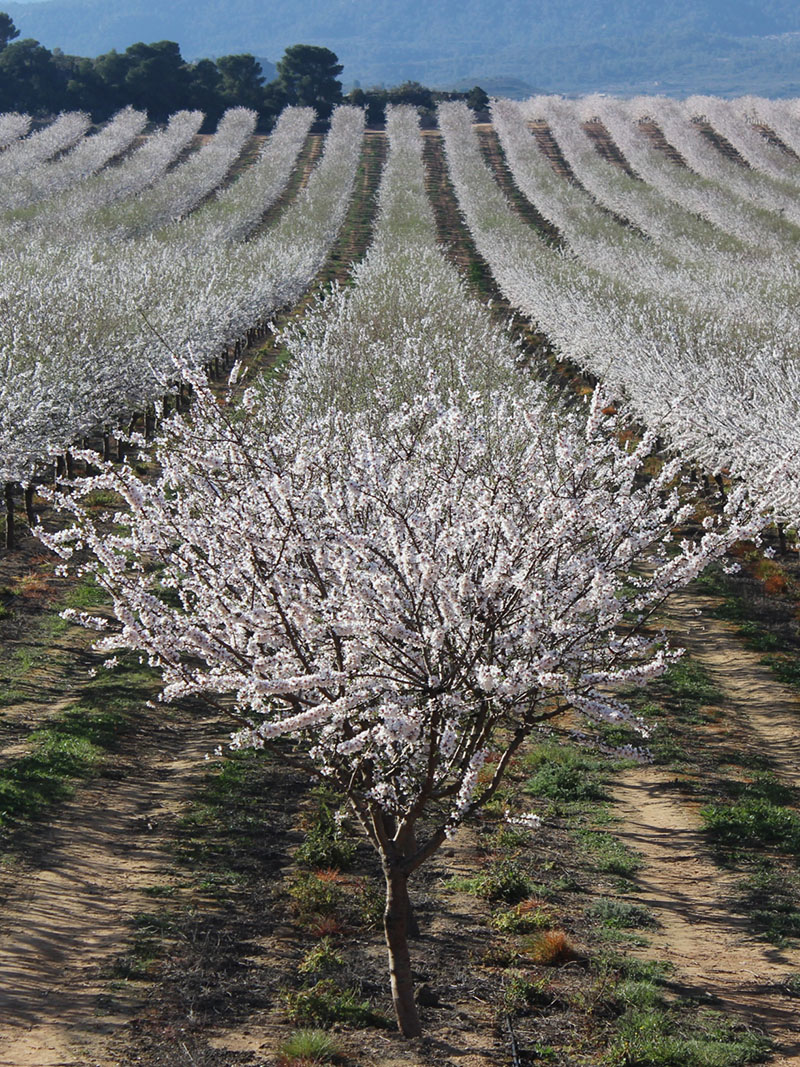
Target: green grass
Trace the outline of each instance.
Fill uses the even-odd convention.
[[[683,705],[684,709],[718,703],[721,697],[720,692],[710,679],[702,666],[688,657],[685,657],[665,671],[662,681],[672,697]]]
[[[599,830],[580,829],[575,833],[579,842],[595,870],[603,873],[614,874],[629,880],[642,867],[642,860],[634,852],[608,832]]]
[[[76,780],[88,777],[97,770],[105,754],[114,748],[125,723],[120,715],[79,706],[30,735],[32,751],[0,769],[0,826],[7,829],[23,821],[39,816],[46,807],[71,795]]]
[[[99,772],[107,755],[115,751],[123,734],[130,728],[131,714],[154,690],[154,676],[147,670],[124,662],[113,674],[106,674],[86,685],[78,702],[29,735],[30,751],[0,768],[0,826],[6,833],[19,824],[42,815],[47,808],[71,795],[77,782]]]
[[[800,688],[800,659],[794,657],[769,655],[771,656],[765,656],[762,662],[769,667],[780,681],[789,686],[796,688]]]
[[[523,765],[526,770],[533,772],[523,786],[525,792],[534,796],[559,802],[583,804],[609,799],[604,783],[604,778],[607,773],[607,765],[596,755],[582,748],[550,742],[535,747],[524,756]]]
[[[270,795],[269,784],[271,773],[270,757],[253,749],[226,755],[225,760],[211,762],[201,790],[188,812],[179,820],[180,838],[175,850],[178,860],[196,874],[205,891],[220,896],[226,896],[231,885],[242,885],[261,876],[264,857],[269,845],[264,839],[264,830]]]
[[[785,632],[776,633],[765,624],[752,617],[754,608],[751,603],[727,589],[725,599],[713,612],[716,616],[736,623],[738,631],[751,649],[766,653],[762,661],[782,683],[794,688],[800,688],[800,659],[795,648]]]
[[[770,652],[778,648],[781,644],[781,640],[776,634],[772,633],[756,622],[751,619],[744,619],[739,623],[738,631],[746,640],[748,646],[758,651]]]
[[[634,929],[651,928],[656,925],[655,920],[651,912],[647,909],[635,904],[610,898],[602,898],[593,902],[587,910],[587,916],[599,921],[606,927],[621,929]]]
[[[308,1067],[312,1064],[322,1064],[335,1062],[342,1057],[341,1047],[332,1035],[323,1030],[313,1029],[303,1029],[295,1032],[279,1046],[277,1056],[278,1067]]]
[[[780,947],[800,938],[800,875],[792,869],[784,869],[767,861],[762,861],[751,873],[741,880],[735,905],[768,941]]]
[[[531,896],[534,886],[526,868],[514,859],[502,858],[488,863],[479,873],[470,877],[452,877],[447,884],[450,888],[470,893],[494,903],[516,904]]]
[[[659,678],[650,683],[645,690],[633,690],[624,694],[633,709],[652,731],[646,742],[656,764],[683,768],[692,762],[696,743],[696,727],[708,721],[713,715],[707,710],[720,702],[721,695],[702,666],[685,655],[678,663],[673,665]],[[607,744],[617,746],[627,745],[642,746],[642,740],[639,734],[627,727],[603,725],[600,729],[601,738]]]
[[[606,1054],[606,1063],[615,1067],[742,1067],[747,1064],[762,1062],[768,1058],[771,1044],[763,1034],[731,1022],[719,1013],[704,1009],[696,1010],[689,1016],[682,1016],[654,996],[644,1007],[628,1005],[623,1015],[616,1023],[616,1036]]]
[[[695,1067],[739,1067],[768,1060],[772,1045],[764,1034],[737,1019],[712,1010],[695,999],[679,997],[671,981],[672,965],[664,961],[641,960],[613,953],[599,956],[593,961],[592,970],[597,974],[596,987],[602,994],[596,1008],[613,1017],[609,1041],[605,1053],[588,1061],[580,1060],[587,1067]]]
[[[771,847],[786,853],[800,856],[800,817],[792,810],[775,802],[766,796],[751,793],[747,793],[734,803],[712,803],[701,809],[700,814],[707,834],[715,844],[736,849],[744,847]]]
[[[317,804],[311,825],[307,828],[305,837],[294,857],[298,864],[313,869],[322,869],[333,868],[341,870],[347,870],[352,863],[356,848],[353,838],[345,833],[345,829],[338,823],[332,810],[333,799],[325,795],[317,797]]]
[[[19,683],[33,670],[44,664],[51,658],[52,652],[50,647],[55,639],[73,629],[74,624],[60,617],[60,612],[65,609],[90,610],[107,602],[107,594],[88,575],[73,586],[57,604],[46,601],[42,611],[25,619],[24,644],[3,656],[0,645],[0,679],[4,684],[0,688],[0,707],[23,702],[31,697],[25,693]],[[15,597],[13,590],[5,590],[13,601]],[[9,604],[5,609],[7,614],[14,614]]]

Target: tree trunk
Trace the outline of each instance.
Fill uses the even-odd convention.
[[[33,505],[34,495],[34,488],[32,484],[25,487],[24,494],[25,509],[28,523],[31,528],[33,528],[37,521]]]
[[[781,557],[787,555],[787,541],[784,522],[777,522],[777,530],[779,541],[779,549]]]
[[[408,879],[406,874],[391,869],[386,871],[386,906],[384,916],[384,927],[389,959],[392,995],[399,1030],[406,1037],[416,1037],[421,1035],[422,1029],[415,1001],[407,934],[410,914],[410,903],[408,893]]]
[[[5,484],[4,498],[5,498],[6,522],[6,529],[5,546],[8,550],[12,550],[16,547],[15,528],[14,499],[13,484],[9,482]]]

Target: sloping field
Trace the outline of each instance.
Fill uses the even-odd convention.
[[[200,116],[176,115],[164,131],[137,141],[134,116],[91,135],[73,116],[34,136],[9,116],[0,233],[3,361],[0,408],[6,547],[0,559],[0,1066],[72,1065],[518,1065],[698,1067],[799,1063],[800,913],[798,766],[800,567],[797,555],[797,257],[800,124],[793,102],[586,98],[572,103],[540,96],[520,105],[497,100],[492,127],[477,127],[461,105],[442,105],[439,130],[421,133],[413,111],[395,109],[385,131],[364,133],[362,113],[340,108],[325,136],[310,133],[311,113],[290,109],[267,140],[253,140],[250,113],[229,112],[213,139],[195,140]]]

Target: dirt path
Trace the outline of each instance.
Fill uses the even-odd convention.
[[[763,653],[747,649],[731,624],[713,617],[710,612],[719,602],[718,598],[684,593],[671,598],[666,623],[673,636],[673,643],[680,643],[708,673],[723,694],[726,723],[731,735],[754,747],[755,751],[769,758],[775,771],[786,783],[800,787],[800,694],[777,680],[769,668],[762,663]]]
[[[133,1005],[132,993],[123,989],[118,999],[107,995],[108,966],[129,934],[128,921],[138,911],[149,910],[143,888],[170,879],[164,850],[168,832],[192,784],[203,771],[203,754],[219,742],[220,727],[211,721],[177,720],[143,726],[117,780],[99,778],[64,806],[53,825],[31,833],[25,852],[27,859],[7,866],[0,878],[0,890],[6,898],[0,919],[0,1067],[112,1067],[101,1051],[104,1039],[125,1024]]]
[[[748,1021],[765,1029],[777,1043],[776,1067],[800,1067],[800,1020],[796,1001],[786,990],[787,977],[800,972],[800,949],[778,949],[754,937],[745,917],[733,915],[727,902],[735,879],[714,862],[702,833],[696,807],[681,797],[673,777],[657,770],[628,772],[614,789],[620,823],[614,834],[645,857],[646,866],[637,878],[639,902],[652,910],[660,923],[646,954],[675,963],[678,980],[699,991],[719,998],[723,1005],[742,1013]],[[778,775],[787,783],[800,786],[800,697],[778,681],[760,661],[760,654],[747,650],[728,624],[709,616],[715,599],[684,594],[671,599],[665,621],[675,643],[683,645],[704,668],[722,695],[723,727],[728,738],[757,755],[768,754]]]

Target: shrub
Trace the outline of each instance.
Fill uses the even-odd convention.
[[[328,872],[300,872],[289,888],[289,893],[292,898],[294,910],[301,920],[334,914],[343,902],[344,896],[343,886],[336,880],[325,876]]]
[[[387,1025],[387,1020],[373,1012],[368,1002],[359,999],[356,991],[350,988],[342,989],[330,978],[320,980],[312,987],[288,992],[285,996],[288,1015],[295,1021],[321,1025],[341,1023],[358,1028]]]
[[[298,971],[303,974],[318,974],[332,971],[344,967],[344,961],[334,948],[331,937],[327,936],[320,939],[316,946],[307,952],[303,960],[298,967]]]
[[[326,803],[321,801],[315,821],[297,851],[295,858],[298,864],[310,868],[336,868],[344,870],[350,867],[356,848],[355,843],[346,837],[342,828]]]
[[[541,746],[529,755],[526,762],[536,771],[526,782],[525,791],[533,795],[563,802],[574,802],[607,799],[607,794],[600,780],[602,765],[596,756],[572,747],[550,744]]]
[[[526,872],[511,860],[502,859],[487,865],[485,869],[472,880],[475,894],[491,902],[503,902],[511,904],[522,901],[531,894],[532,884]]]

